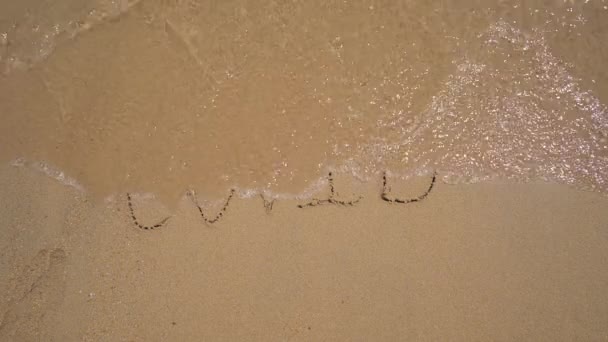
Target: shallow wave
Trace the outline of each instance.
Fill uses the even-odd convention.
[[[325,175],[328,170],[351,174],[358,179],[368,181],[383,171],[405,178],[436,173],[447,183],[470,183],[499,178],[520,181],[544,180],[608,194],[608,109],[571,73],[575,66],[560,60],[551,50],[543,27],[525,29],[501,19],[467,42],[463,40],[459,54],[449,49],[452,65],[444,66],[445,60],[427,61],[435,56],[422,48],[411,48],[418,40],[399,44],[398,35],[380,58],[368,50],[368,59],[357,59],[366,41],[389,41],[379,33],[349,41],[353,53],[349,61],[342,52],[344,41],[332,39],[329,47],[309,49],[320,60],[309,69],[292,68],[293,64],[306,58],[294,49],[286,59],[284,70],[274,68],[276,47],[262,49],[256,45],[235,45],[244,51],[230,56],[241,65],[248,61],[261,70],[250,77],[229,75],[234,85],[213,84],[210,101],[214,106],[221,87],[226,97],[217,111],[211,112],[203,102],[182,108],[182,117],[162,116],[168,127],[181,120],[178,134],[169,130],[159,137],[158,149],[168,144],[172,163],[166,176],[178,165],[173,153],[183,153],[182,169],[199,159],[201,147],[185,151],[185,146],[211,146],[216,129],[220,132],[215,148],[229,140],[222,152],[213,155],[214,164],[200,161],[187,176],[198,177],[202,168],[214,168],[224,173],[226,177],[206,177],[210,183],[220,178],[232,183],[240,196],[246,198],[261,194],[270,199],[310,198],[328,184]],[[97,24],[126,12],[137,2],[97,0],[76,6],[71,15],[37,21],[35,14],[24,16],[20,23],[1,35],[0,65],[5,72],[29,67],[46,58],[62,39],[71,38]],[[72,145],[88,146],[92,129],[107,133],[96,147],[97,156],[108,154],[107,159],[99,158],[99,169],[103,169],[105,160],[115,161],[112,151],[148,143],[150,135],[135,117],[131,126],[125,124],[133,110],[129,101],[141,90],[136,82],[128,87],[128,95],[100,97],[94,90],[84,94],[101,102],[99,111],[92,111],[88,102],[77,102],[92,113],[75,112],[73,116],[84,120],[72,127],[81,133]],[[283,146],[296,143],[295,128],[311,134],[310,141],[334,142],[333,154],[320,161],[314,174],[302,172],[295,177],[311,180],[303,191],[285,192],[245,186],[249,184],[272,184],[265,169],[257,173],[263,160],[274,168],[273,176],[295,170],[287,161],[300,161],[303,150],[292,148],[277,160]],[[251,138],[251,132],[270,135],[279,133],[297,117],[292,135],[272,143],[249,144],[234,161],[227,161],[244,140],[238,134]],[[83,191],[83,186],[64,172],[47,164],[20,159],[13,165],[31,167],[67,185]],[[186,20],[181,26],[165,20],[165,36],[171,38],[173,33],[200,66],[202,59],[193,51],[205,45],[180,37],[181,31],[188,32],[195,25]],[[310,105],[308,111],[328,113],[316,116],[306,111],[295,110],[291,118],[282,110],[284,120],[271,115],[265,117],[270,124],[257,126],[264,111],[279,110],[266,104],[275,102],[295,108]],[[165,80],[184,87],[167,98],[180,108],[182,92],[194,91],[196,83],[182,85],[189,74]],[[137,163],[142,170],[160,170],[164,161],[146,149],[155,163]],[[141,139],[132,144],[115,132],[131,130],[141,133]],[[438,80],[437,88],[430,87],[416,100],[416,90],[428,79]],[[252,61],[245,60],[246,51],[267,51],[269,56]],[[68,89],[76,86],[63,72],[85,73],[69,65],[56,74],[67,78]],[[191,108],[206,109],[204,124],[195,132],[193,123],[203,122]],[[132,76],[149,75],[148,69],[162,64],[155,59]],[[255,176],[239,178],[244,159]],[[186,183],[193,180],[179,174],[173,178],[158,178],[172,186],[175,178]],[[124,117],[105,115],[111,101]],[[224,115],[254,106],[251,115]],[[228,136],[222,135],[238,125],[249,127]],[[328,121],[326,130],[319,129],[313,119]],[[106,177],[114,180],[125,172],[120,170]],[[257,89],[264,80],[277,86]],[[282,99],[273,93],[289,87]],[[176,71],[178,64],[168,64],[164,70]],[[201,135],[204,139],[187,139],[187,128],[194,137]],[[258,75],[276,72],[269,81]],[[432,68],[450,71],[428,75]],[[214,43],[222,48],[227,43],[221,39]],[[135,50],[123,49],[121,53],[132,55]],[[320,77],[317,83],[308,79],[311,75]],[[111,84],[120,90],[117,76]],[[97,73],[91,73],[91,83],[97,80]],[[274,153],[259,149],[271,146]],[[78,166],[86,159],[74,158]],[[144,155],[133,149],[131,156]],[[211,120],[221,121],[215,129]],[[212,50],[208,54],[223,60]],[[388,105],[378,104],[388,97]],[[327,37],[320,37],[318,42],[325,43]],[[88,159],[90,153],[78,150]],[[370,70],[360,71],[374,62]],[[128,101],[124,108],[119,100]],[[315,152],[315,146],[304,151]],[[150,102],[148,96],[140,104]]]
[[[0,71],[5,74],[18,70],[26,70],[47,58],[59,44],[93,28],[99,24],[117,17],[121,15],[137,4],[140,0],[69,0],[58,2],[39,2],[34,5],[26,1],[13,7],[18,8],[12,17],[0,21]]]
[[[580,189],[608,192],[608,109],[589,92],[581,89],[578,80],[568,72],[568,66],[553,56],[540,31],[525,33],[505,22],[499,22],[483,34],[483,50],[476,55],[470,55],[457,63],[456,72],[449,76],[440,92],[435,95],[429,105],[419,114],[391,113],[379,121],[378,134],[372,137],[355,157],[347,158],[346,165],[362,178],[370,170],[388,167],[405,177],[424,174],[437,170],[447,183],[467,183],[499,178],[526,181],[537,179],[572,185]]]

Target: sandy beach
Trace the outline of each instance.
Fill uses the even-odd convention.
[[[59,0],[0,1],[0,341],[608,341],[608,67],[608,1],[351,1]]]

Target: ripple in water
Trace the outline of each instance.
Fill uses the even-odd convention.
[[[341,155],[358,154],[346,163],[359,175],[384,167],[389,167],[405,176],[427,174],[432,170],[439,170],[447,183],[474,182],[496,178],[506,178],[521,181],[538,179],[572,185],[581,189],[608,192],[608,110],[593,95],[581,89],[577,81],[568,71],[569,66],[553,56],[540,31],[525,33],[505,22],[498,22],[481,36],[483,43],[481,52],[457,62],[456,72],[449,76],[443,87],[420,114],[389,113],[378,121],[378,131],[360,151],[341,151]]]

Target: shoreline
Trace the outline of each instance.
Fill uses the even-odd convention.
[[[253,199],[262,197],[264,201],[295,201],[318,200],[317,196],[322,196],[329,190],[334,191],[333,182],[338,179],[340,185],[345,185],[346,191],[358,191],[373,192],[376,187],[378,199],[390,203],[406,204],[423,200],[433,189],[437,183],[449,186],[459,186],[492,184],[507,185],[545,184],[549,186],[566,187],[574,191],[588,192],[602,196],[608,196],[600,191],[592,190],[576,184],[565,184],[540,178],[536,179],[505,178],[498,175],[491,176],[473,177],[478,180],[449,182],[445,179],[463,179],[463,176],[444,175],[440,172],[430,170],[422,175],[419,170],[414,174],[401,174],[386,170],[373,172],[364,179],[357,173],[345,171],[344,167],[327,167],[327,175],[321,176],[297,193],[276,192],[266,188],[253,188],[233,186],[225,188],[225,196],[212,198],[203,193],[203,200],[210,205],[225,202],[227,196],[233,193],[240,199]],[[22,169],[26,172],[36,172],[57,182],[61,185],[75,189],[83,195],[107,203],[115,202],[117,198],[128,196],[142,200],[161,200],[161,196],[152,192],[127,190],[119,193],[107,194],[99,198],[88,190],[83,184],[63,171],[46,162],[31,161],[24,158],[16,158],[2,166],[8,168]],[[196,202],[193,198],[197,192],[193,189],[185,189],[177,202],[190,199]],[[406,191],[404,199],[390,196],[392,185]],[[330,199],[328,204],[349,205],[348,201],[342,203]],[[169,203],[162,200],[162,206],[173,207],[178,203]],[[430,180],[428,189],[421,185]],[[352,196],[364,197],[353,192]],[[397,183],[390,185],[394,177]],[[407,191],[411,186],[415,189]],[[330,191],[329,198],[333,197]],[[421,192],[417,196],[416,191]]]

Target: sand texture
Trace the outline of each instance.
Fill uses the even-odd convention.
[[[0,0],[0,341],[608,341],[608,0],[395,1],[133,0]]]
[[[162,228],[148,231],[136,227],[131,220],[125,196],[103,204],[89,200],[87,196],[33,171],[6,166],[0,170],[1,279],[0,341],[99,341],[256,340],[263,341],[358,340],[490,340],[599,341],[608,339],[608,226],[608,199],[599,195],[546,184],[495,184],[452,186],[439,183],[423,202],[400,205],[381,201],[377,188],[344,187],[336,178],[337,197],[348,199],[359,192],[365,197],[354,206],[325,205],[300,209],[297,201],[276,201],[268,214],[261,198],[232,200],[223,219],[212,225],[205,224],[191,201],[184,198],[173,212],[151,199],[133,203],[139,220],[151,224],[167,213],[173,217]],[[396,195],[425,188],[423,183],[393,188]]]

